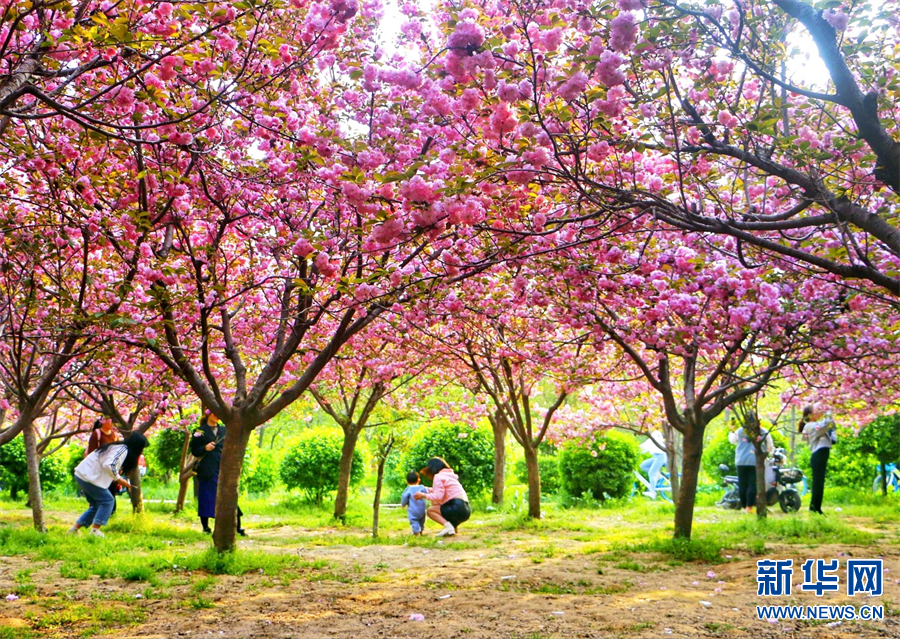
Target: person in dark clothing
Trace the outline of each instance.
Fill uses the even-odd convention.
[[[816,404],[805,407],[799,426],[799,432],[806,437],[811,453],[810,464],[812,473],[810,511],[821,515],[828,461],[832,445],[836,442],[835,423],[830,413],[823,414]]]
[[[209,518],[215,518],[216,499],[219,471],[226,432],[226,428],[213,413],[208,412],[201,420],[200,426],[193,434],[191,441],[191,454],[199,459],[195,467],[198,487],[198,513],[204,532],[208,533],[212,532],[209,526]],[[237,512],[237,531],[242,537],[247,535],[241,525],[242,511],[238,505]]]

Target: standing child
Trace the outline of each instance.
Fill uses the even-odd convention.
[[[414,470],[407,474],[407,481],[408,487],[404,490],[401,500],[401,506],[408,509],[407,515],[413,534],[418,536],[423,534],[426,516],[426,503],[422,500],[418,500],[413,497],[416,493],[423,493],[427,492],[427,488],[421,485],[419,475]]]

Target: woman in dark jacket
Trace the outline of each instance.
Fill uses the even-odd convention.
[[[191,452],[193,456],[199,458],[195,468],[197,474],[196,478],[198,483],[198,513],[205,533],[212,533],[209,524],[209,518],[215,518],[215,512],[218,478],[223,446],[226,432],[226,427],[220,423],[216,415],[207,411],[206,415],[201,419],[200,426],[193,434],[191,441]],[[237,533],[245,537],[247,535],[241,525],[242,511],[238,505],[237,512]]]

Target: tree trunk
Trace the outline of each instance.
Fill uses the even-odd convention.
[[[494,451],[494,469],[492,499],[492,504],[501,504],[503,500],[505,485],[506,461],[506,432],[507,430],[505,421],[498,419],[490,419],[493,431]]]
[[[887,497],[887,476],[886,463],[881,461],[881,484],[883,497]]]
[[[343,429],[344,437],[340,462],[337,492],[335,500],[334,514],[334,518],[344,521],[346,513],[352,468],[353,456],[357,443],[360,431],[356,424],[351,423]]]
[[[141,479],[140,470],[139,466],[136,466],[129,474],[128,479],[132,486],[129,492],[128,490],[134,514],[141,514],[144,512],[143,505]]]
[[[680,484],[679,497],[675,510],[674,527],[674,538],[690,539],[702,452],[704,428],[689,423],[684,434],[683,446],[682,475]]]
[[[755,442],[754,445],[756,473],[756,510],[758,519],[765,519],[767,516],[767,492],[768,486],[766,480],[766,467],[765,462],[766,458],[766,454],[762,449],[762,442]]]
[[[237,507],[240,477],[246,450],[252,429],[244,427],[241,418],[237,417],[226,425],[227,429],[221,459],[216,500],[216,517],[213,538],[216,549],[221,553],[234,549],[235,545]]]
[[[680,491],[680,482],[678,457],[677,448],[677,438],[678,432],[667,423],[663,426],[667,450],[667,466],[669,470],[672,501],[677,505],[679,501]]]
[[[39,532],[44,533],[46,529],[44,518],[42,495],[39,472],[40,462],[40,457],[37,451],[37,445],[34,427],[30,421],[24,425],[23,434],[26,456],[29,491],[29,500],[32,511],[34,528]]]
[[[380,503],[384,474],[384,469],[387,458],[390,452],[390,447],[387,452],[378,462],[377,471],[377,475],[375,491],[373,502],[373,520],[372,533],[373,537],[378,537],[379,518],[380,508]]]
[[[187,492],[187,488],[191,478],[182,480],[181,476],[185,468],[191,437],[191,432],[188,430],[185,434],[185,438],[179,468],[179,490],[174,513],[177,514],[183,510]]]
[[[258,430],[258,448],[261,450],[263,447],[264,440],[264,436],[266,428],[265,426],[259,426],[257,430]]]
[[[529,517],[536,519],[541,519],[541,486],[538,459],[538,453],[536,448],[529,446],[523,446],[525,457],[528,481],[528,487]]]
[[[188,486],[192,480],[188,478],[180,482],[179,491],[175,507],[174,514],[180,513],[184,508]]]

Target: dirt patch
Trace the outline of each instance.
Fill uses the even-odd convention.
[[[771,603],[756,597],[756,557],[738,555],[721,565],[690,564],[674,565],[665,556],[584,554],[583,545],[568,539],[554,539],[552,547],[545,539],[520,535],[495,547],[458,550],[392,545],[291,547],[276,530],[243,543],[244,547],[271,552],[297,554],[322,568],[281,575],[250,574],[238,577],[169,573],[159,574],[166,597],[143,596],[148,584],[118,580],[70,580],[60,578],[56,566],[44,566],[32,573],[36,593],[13,602],[0,602],[0,625],[9,627],[49,613],[45,598],[63,598],[69,605],[94,606],[140,611],[140,621],[110,629],[111,636],[132,638],[219,637],[226,639],[332,637],[528,638],[631,637],[900,637],[900,617],[890,616],[882,622],[845,622],[836,626],[794,621],[773,624],[756,619],[756,605],[772,603],[808,605],[859,603],[837,593],[820,598],[795,591],[793,596]],[[892,605],[900,600],[900,557],[893,547],[885,557],[885,596],[865,602]],[[795,559],[795,566],[807,557],[836,558],[839,548],[824,546],[808,551],[794,547],[774,547],[766,556]],[[28,564],[23,558],[2,558],[0,594],[15,588],[11,576]],[[83,636],[85,625],[75,622],[35,631],[35,636],[58,637]],[[867,558],[872,550],[841,547],[839,551]]]

